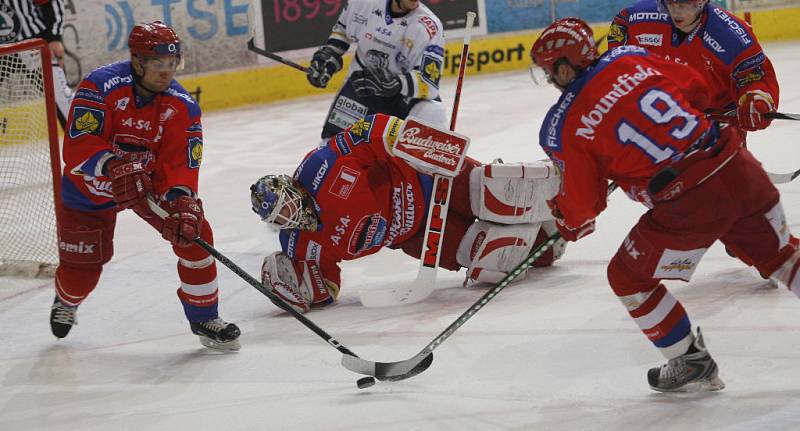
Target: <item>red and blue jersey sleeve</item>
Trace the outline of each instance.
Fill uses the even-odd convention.
[[[658,4],[658,0],[641,0],[622,10],[612,20],[607,38],[609,51],[619,46],[626,45],[634,45],[659,50],[662,55],[666,54],[666,50],[671,44],[671,38],[673,27],[669,15],[661,11]]]
[[[63,145],[63,161],[65,165],[62,180],[62,195],[65,205],[78,209],[91,210],[110,208],[116,205],[111,198],[110,182],[101,171],[103,163],[112,155],[111,136],[113,132],[111,112],[116,99],[104,90],[103,84],[119,77],[117,67],[113,66],[95,71],[80,83],[73,97],[67,122]]]
[[[714,6],[708,6],[708,17],[702,37],[702,46],[714,62],[712,69],[706,68],[706,73],[714,74],[716,79],[729,96],[715,102],[718,109],[729,108],[744,94],[750,91],[761,90],[771,95],[777,108],[779,97],[779,86],[773,65],[762,49],[749,24],[724,9]]]
[[[607,37],[608,51],[620,46],[627,44],[628,25],[628,19],[629,13],[627,8],[622,10],[615,16],[610,25]]]

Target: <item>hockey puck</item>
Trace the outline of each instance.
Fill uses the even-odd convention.
[[[373,386],[376,382],[375,378],[370,376],[366,377],[364,377],[357,380],[357,387],[360,389],[364,389]]]

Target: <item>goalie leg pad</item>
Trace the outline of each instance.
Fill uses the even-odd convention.
[[[795,250],[793,254],[788,258],[780,268],[771,275],[771,279],[785,286],[799,297],[800,297],[800,250]]]
[[[501,225],[481,220],[477,220],[468,230],[462,239],[457,254],[457,259],[460,265],[467,268],[467,273],[464,285],[469,286],[482,282],[495,284],[500,282],[505,276],[523,262],[533,248],[540,231],[541,223],[510,225]],[[524,278],[524,273],[518,280]]]
[[[333,303],[338,295],[338,287],[323,278],[318,265],[315,261],[304,261],[294,262],[285,254],[281,252],[276,252],[264,258],[262,266],[262,285],[284,301],[296,311],[300,313],[308,312],[312,308],[320,307]]]
[[[470,200],[473,212],[479,219],[505,224],[514,224],[535,223],[554,219],[546,202],[554,197],[559,189],[561,179],[552,163],[548,161],[537,162],[507,163],[492,163],[473,169],[470,175]]]

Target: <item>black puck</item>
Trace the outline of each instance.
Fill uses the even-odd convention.
[[[369,377],[364,377],[357,380],[357,387],[360,389],[364,389],[372,386],[375,385],[376,381],[374,377],[368,376]]]

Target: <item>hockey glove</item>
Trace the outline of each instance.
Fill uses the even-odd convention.
[[[351,81],[356,94],[360,97],[370,97],[374,96],[381,97],[393,97],[400,93],[403,86],[402,84],[401,77],[397,75],[385,68],[368,68],[354,72],[351,77]]]
[[[163,225],[161,231],[162,237],[178,247],[187,247],[193,245],[193,240],[199,237],[201,232],[204,216],[201,200],[193,198],[189,196],[181,196],[173,200],[164,201],[159,204],[169,215],[163,221]]]
[[[547,203],[550,208],[555,219],[556,226],[563,239],[567,241],[574,242],[594,232],[596,227],[594,219],[589,219],[579,226],[571,226],[565,222],[563,215],[559,209],[555,200],[548,200]]]
[[[152,189],[149,173],[143,162],[115,158],[110,160],[105,164],[105,169],[109,178],[111,179],[111,189],[113,197],[119,207],[125,209],[142,204]]]
[[[332,46],[326,45],[315,52],[307,72],[307,80],[314,86],[320,88],[325,88],[332,76],[334,74],[342,69],[342,52]]]
[[[324,306],[333,303],[338,295],[338,286],[322,278],[318,263],[314,261],[294,261],[282,252],[275,252],[264,258],[261,271],[262,285],[293,309],[299,313],[306,313],[312,308]]]
[[[775,111],[775,105],[773,99],[770,94],[761,90],[753,90],[744,94],[739,98],[737,111],[738,123],[740,127],[745,130],[752,131],[760,130],[766,128],[771,123],[771,119],[766,118],[763,114]]]

